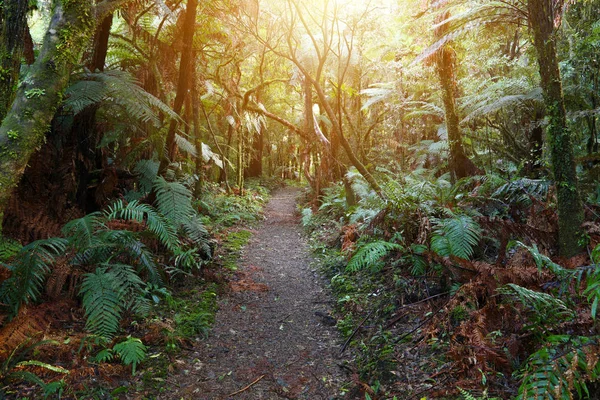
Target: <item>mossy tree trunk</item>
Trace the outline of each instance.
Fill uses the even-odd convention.
[[[556,188],[557,196],[559,235],[559,248],[560,254],[568,257],[576,254],[582,249],[578,242],[580,237],[580,227],[583,221],[583,208],[579,192],[571,133],[568,128],[561,79],[556,50],[555,26],[556,16],[560,10],[556,10],[554,2],[549,0],[528,0],[529,22],[537,57],[548,122],[546,134]]]
[[[0,126],[0,214],[2,214],[11,193],[20,180],[31,156],[42,144],[56,110],[62,100],[62,94],[68,83],[72,65],[79,60],[81,52],[98,23],[107,15],[128,0],[105,0],[94,6],[90,1],[54,0],[53,13],[39,56],[31,68],[29,73],[17,90],[14,100]]]
[[[450,157],[449,162],[450,171],[453,179],[459,179],[476,174],[477,169],[473,163],[466,155],[463,146],[458,114],[456,108],[456,94],[457,90],[455,66],[455,56],[454,52],[449,44],[444,44],[434,56],[436,71],[439,77],[445,114],[445,121],[448,139]],[[442,24],[435,29],[435,34],[436,40],[440,40],[448,34],[448,25]],[[449,15],[446,13],[437,18],[437,23],[448,19]]]
[[[25,33],[27,31],[27,18],[26,18],[29,2],[28,0],[5,0],[0,5],[0,120],[4,118],[14,98],[18,81],[21,64],[21,59],[23,55]]]

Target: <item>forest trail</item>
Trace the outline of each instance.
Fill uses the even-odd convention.
[[[243,252],[238,269],[231,283],[231,293],[221,299],[215,323],[207,339],[199,342],[189,361],[193,368],[173,382],[176,387],[165,399],[209,399],[213,400],[238,399],[336,399],[342,382],[347,379],[338,365],[342,362],[338,357],[340,346],[340,339],[332,319],[324,318],[330,311],[330,298],[319,275],[311,269],[313,258],[294,215],[296,198],[300,194],[297,189],[286,188],[276,191],[265,209],[265,219]]]

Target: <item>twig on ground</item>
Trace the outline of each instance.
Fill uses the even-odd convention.
[[[265,377],[265,375],[262,375],[254,381],[245,387],[235,392],[228,395],[227,397],[232,397],[245,391],[249,389]]]
[[[350,336],[346,341],[343,346],[340,352],[340,355],[343,354],[350,342],[351,341],[358,331],[370,317],[376,309],[372,309],[367,315],[360,323],[355,329]]]

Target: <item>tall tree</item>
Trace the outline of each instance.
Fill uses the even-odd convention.
[[[183,45],[179,68],[179,75],[177,85],[177,90],[173,109],[177,114],[181,114],[182,108],[189,91],[192,79],[193,59],[194,50],[193,45],[195,33],[196,17],[198,2],[197,0],[188,0],[185,13],[183,25],[182,40]],[[165,172],[170,162],[174,160],[176,153],[176,133],[178,122],[173,119],[170,123],[169,130],[166,139],[166,148],[167,152],[161,159],[159,171],[160,175]]]
[[[81,52],[98,25],[108,14],[129,0],[104,0],[96,5],[86,1],[53,0],[53,14],[39,56],[31,68],[26,78],[17,91],[15,98],[0,126],[0,216],[1,216],[13,189],[18,183],[31,156],[42,143],[57,108],[61,104],[62,94],[68,83],[72,65],[79,60]]]
[[[572,136],[567,124],[566,112],[561,79],[557,55],[556,38],[556,22],[560,20],[563,2],[554,0],[529,0],[527,4],[529,24],[533,37],[533,43],[536,50],[541,82],[548,121],[546,132],[548,146],[552,163],[552,170],[555,181],[557,196],[559,223],[559,247],[561,255],[571,256],[580,251],[581,247],[578,242],[580,235],[580,227],[583,221],[583,208],[579,192],[578,183],[576,172]]]
[[[455,63],[456,59],[455,54],[449,43],[445,43],[434,55],[435,68],[440,81],[445,114],[445,121],[450,152],[450,158],[449,163],[452,176],[456,179],[460,179],[475,174],[477,169],[471,160],[466,156],[463,145],[458,116],[456,102],[457,85],[456,84],[456,67]],[[437,17],[437,26],[434,33],[437,42],[446,36],[448,32],[448,24],[444,22],[451,16],[447,12]]]

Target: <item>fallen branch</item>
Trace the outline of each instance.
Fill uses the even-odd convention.
[[[343,354],[350,342],[356,334],[358,331],[370,317],[376,309],[372,309],[368,314],[360,323],[355,329],[352,334],[348,338],[344,344],[340,352],[340,355]]]
[[[228,395],[227,397],[232,397],[245,391],[249,389],[265,377],[265,375],[262,375],[254,381],[245,387],[235,392]]]

